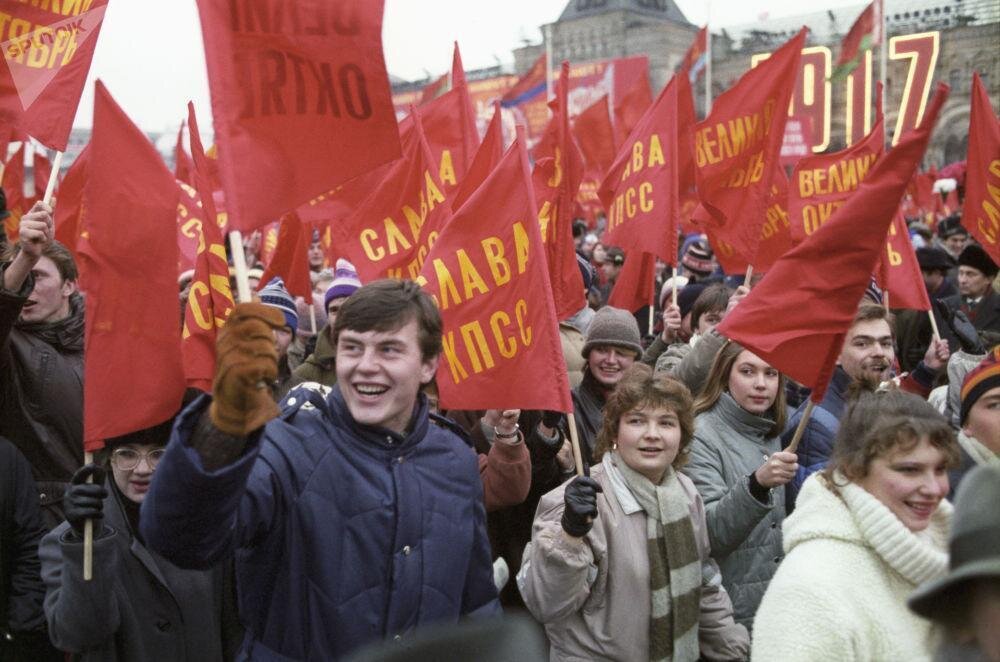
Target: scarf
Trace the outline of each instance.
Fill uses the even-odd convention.
[[[995,453],[973,437],[967,436],[961,429],[956,437],[961,448],[972,458],[976,465],[987,466],[1000,467],[1000,455]]]
[[[628,467],[617,454],[613,453],[614,464],[628,488],[646,515],[647,527],[647,549],[650,571],[651,608],[649,630],[649,658],[651,662],[668,661],[685,662],[699,660],[698,624],[700,613],[701,585],[702,579],[700,554],[697,546],[687,498],[672,467],[668,468],[659,485],[655,485],[645,477]]]

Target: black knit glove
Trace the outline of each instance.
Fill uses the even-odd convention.
[[[64,508],[66,519],[79,536],[83,536],[85,520],[90,519],[95,521],[95,530],[100,531],[99,524],[103,517],[103,502],[108,493],[104,486],[106,471],[92,462],[77,470],[71,480],[71,485],[64,496]],[[86,483],[89,476],[93,476],[93,483]]]
[[[564,419],[564,415],[562,412],[545,410],[542,413],[541,423],[546,427],[553,429],[559,428]]]
[[[565,506],[561,521],[562,528],[571,536],[579,538],[584,536],[591,530],[593,521],[597,516],[597,493],[603,492],[602,487],[591,477],[577,476],[567,485],[564,495]]]

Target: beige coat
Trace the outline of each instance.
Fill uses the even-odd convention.
[[[613,484],[602,463],[593,467],[591,475],[605,490],[597,496],[598,516],[591,531],[582,539],[571,539],[561,528],[560,521],[564,506],[564,485],[544,496],[538,505],[531,543],[525,549],[524,562],[516,580],[529,610],[544,625],[551,644],[551,660],[613,660],[617,662],[648,661],[648,637],[650,598],[645,515],[623,483]],[[689,478],[677,476],[687,497],[703,565],[703,584],[699,638],[703,660],[744,660],[750,651],[747,630],[733,621],[731,600],[721,585],[719,570],[711,559],[702,501]]]
[[[582,381],[583,371],[586,362],[581,353],[585,343],[584,335],[574,326],[566,322],[560,322],[559,327],[561,343],[571,388],[575,388]]]

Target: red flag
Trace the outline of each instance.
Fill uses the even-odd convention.
[[[678,190],[679,167],[678,152],[679,111],[678,102],[681,88],[690,85],[686,77],[675,75],[633,130],[621,148],[599,189],[599,195],[607,211],[607,230],[603,239],[605,243],[623,248],[627,253],[641,250],[656,255],[669,264],[677,265],[677,225],[679,217]]]
[[[494,101],[494,114],[467,173],[460,183],[452,198],[450,206],[453,211],[457,211],[474,191],[483,183],[499,163],[504,153],[503,144],[503,127],[501,109],[499,101]]]
[[[202,210],[202,216],[204,223],[214,225],[221,230],[221,225],[219,215],[214,196],[215,188],[216,162],[209,158],[204,149],[201,139],[193,103],[188,101],[188,110],[189,142],[191,148],[192,178],[195,189],[201,202]],[[213,240],[215,234],[211,233]]]
[[[881,105],[881,83],[876,94],[876,122],[869,134],[855,144],[838,152],[808,156],[799,160],[793,169],[792,180],[794,184],[789,192],[788,209],[792,220],[791,235],[796,244],[817,230],[856,191],[875,163],[884,154],[884,118]]]
[[[86,2],[58,2],[34,2],[4,2],[0,19],[0,30],[6,67],[0,67],[0,117],[10,118],[16,126],[47,146],[58,151],[65,151],[74,119],[93,56],[108,0],[91,0]]]
[[[608,305],[634,312],[653,304],[655,295],[656,259],[653,254],[636,251],[627,254],[625,262],[609,296]]]
[[[966,176],[965,199],[962,216],[962,224],[979,241],[995,263],[1000,264],[1000,121],[991,106],[987,91],[980,78],[979,74],[975,72],[973,80]]]
[[[570,131],[568,100],[569,62],[563,61],[561,70],[562,74],[556,84],[556,97],[550,104],[553,116],[535,147],[534,155],[537,160],[532,175],[532,183],[539,212],[538,221],[545,252],[557,319],[566,319],[578,312],[585,304],[584,288],[577,261],[572,235],[572,225],[576,194],[583,176],[583,159]]]
[[[419,274],[429,250],[438,237],[450,215],[442,184],[438,179],[433,157],[422,130],[422,111],[411,110],[411,121],[414,128],[404,136],[404,158],[395,162],[379,183],[368,191],[368,195],[346,218],[332,226],[333,242],[348,260],[354,264],[363,283],[386,277],[415,279]]]
[[[20,146],[6,163],[2,178],[2,186],[7,198],[7,208],[10,214],[4,221],[5,230],[10,243],[15,243],[19,236],[19,222],[22,215],[29,210],[26,206],[27,200],[24,194],[24,186],[25,168],[24,164],[25,150],[25,145],[23,141]]]
[[[753,264],[754,269],[760,273],[767,273],[773,266],[793,245],[793,239],[790,230],[790,218],[787,208],[789,181],[783,169],[778,169],[774,178],[765,213],[765,222],[761,229],[758,248]],[[708,236],[719,263],[726,274],[743,274],[747,269],[749,262],[731,246],[716,236],[708,228]]]
[[[770,364],[812,390],[811,400],[818,403],[824,395],[844,338],[884,245],[887,232],[910,177],[922,158],[939,112],[947,96],[947,85],[941,85],[930,104],[920,126],[905,135],[891,152],[876,163],[872,171],[859,188],[828,222],[783,256],[752,291],[720,324],[717,331],[745,346]]]
[[[501,100],[503,108],[519,105],[526,100],[534,97],[546,89],[547,81],[547,55],[543,52],[526,73],[504,95]]]
[[[466,107],[465,88],[451,90],[433,101],[420,108],[419,112],[424,138],[429,146],[435,163],[435,172],[446,197],[451,195],[470,167],[475,151],[479,144],[478,135],[470,136],[466,122],[455,120],[462,117]],[[399,123],[401,135],[404,141],[408,133],[414,131],[413,111]],[[384,174],[375,181],[380,182],[384,180]]]
[[[80,225],[84,191],[88,176],[88,168],[90,148],[88,143],[69,167],[61,183],[58,201],[54,209],[55,238],[69,249],[76,256],[76,248],[81,229]]]
[[[705,26],[699,30],[680,65],[677,72],[679,74],[686,74],[691,84],[693,84],[705,69],[708,56],[707,50],[708,44],[708,28]]]
[[[52,174],[52,163],[44,153],[35,151],[33,155],[33,180],[36,200],[43,200],[48,182]]]
[[[873,0],[858,17],[843,40],[832,78],[839,78],[847,75],[858,67],[865,51],[871,50],[875,46],[882,43],[883,8],[881,0]]]
[[[437,376],[441,405],[448,409],[512,408],[572,411],[568,380],[548,278],[541,236],[536,221],[537,213],[533,197],[526,152],[521,137],[509,149],[497,168],[450,221],[430,250],[418,281],[436,299],[443,319],[443,353]]]
[[[476,118],[476,114],[466,80],[458,44],[455,40],[454,45],[451,78],[451,88],[457,90],[462,100],[462,113],[464,148],[466,160],[462,170],[467,172],[480,141]]]
[[[192,172],[194,167],[191,158],[188,154],[183,145],[183,137],[185,125],[183,121],[179,128],[174,151],[175,163],[174,175],[176,179],[189,185],[193,185],[193,177]]]
[[[105,439],[159,424],[177,414],[184,390],[179,333],[180,323],[176,278],[177,250],[175,222],[178,190],[173,177],[146,136],[125,115],[99,80],[95,86],[95,102],[88,177],[84,191],[85,225],[88,239],[80,244],[80,282],[86,286],[84,400],[84,447],[87,452],[101,448]]]
[[[652,92],[649,84],[648,75],[644,72],[636,83],[619,99],[614,104],[616,139],[619,146],[630,135],[635,127],[645,114],[653,102]]]
[[[448,91],[448,74],[446,73],[426,85],[422,90],[420,99],[417,105],[423,105],[435,99],[444,93]]]
[[[759,65],[745,74],[715,101],[710,114],[705,120],[695,125],[694,146],[698,195],[716,234],[749,259],[754,257],[774,172],[779,166],[779,157],[789,105],[807,29],[803,29]]]
[[[905,217],[897,210],[886,237],[885,248],[880,258],[880,265],[876,272],[879,286],[888,292],[890,305],[895,309],[907,309],[929,311],[931,306],[918,261],[910,239]]]
[[[352,177],[400,156],[397,124],[381,44],[383,0],[344,0],[334,3],[295,3],[295,20],[288,20],[282,4],[198,0],[219,153],[219,162],[230,226],[246,232],[264,225]]]
[[[611,166],[615,158],[616,151],[615,146],[614,131],[609,112],[608,98],[606,94],[597,101],[577,115],[573,122],[573,134],[583,155],[588,172],[605,173]]]
[[[302,222],[293,212],[282,217],[278,232],[277,245],[273,256],[260,280],[258,289],[264,288],[273,277],[281,276],[288,291],[293,297],[310,298],[312,293],[312,286],[308,263],[308,252],[312,237],[312,228]]]

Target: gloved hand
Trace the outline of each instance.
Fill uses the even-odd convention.
[[[597,517],[597,493],[604,492],[602,488],[593,478],[582,476],[577,476],[567,485],[564,495],[565,506],[561,521],[562,528],[572,537],[583,537],[592,529],[593,519]]]
[[[985,354],[987,350],[983,345],[977,330],[965,314],[961,311],[954,311],[941,300],[933,300],[938,312],[957,339],[962,350],[968,354],[979,355]]]
[[[555,429],[560,427],[562,422],[564,419],[564,415],[562,412],[545,410],[542,413],[541,421],[544,426],[551,429]]]
[[[277,353],[273,331],[285,327],[284,315],[276,308],[255,302],[237,304],[221,331],[217,341],[216,371],[213,386],[213,400],[209,412],[213,424],[224,433],[240,437],[248,435],[279,414],[280,410],[271,395],[270,386],[277,378]]]
[[[104,469],[92,463],[86,465],[75,472],[71,480],[71,484],[64,497],[64,510],[66,518],[78,536],[83,536],[85,521],[89,519],[94,520],[96,531],[100,531],[100,523],[103,517],[103,500],[107,497],[108,493],[104,485],[106,474]],[[93,476],[93,483],[87,483],[87,478]]]

